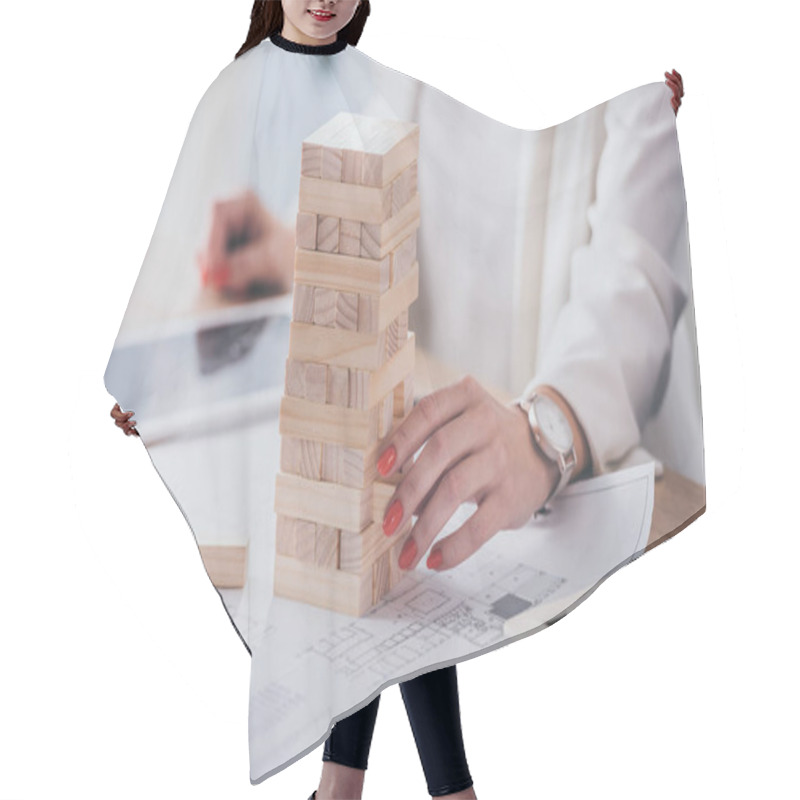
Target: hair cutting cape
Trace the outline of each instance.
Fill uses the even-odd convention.
[[[684,186],[670,89],[662,81],[636,88],[545,130],[519,130],[479,113],[427,84],[385,67],[347,44],[301,47],[273,35],[225,67],[198,103],[105,373],[105,386],[125,410],[134,410],[141,440],[195,535],[207,572],[252,659],[250,707],[251,782],[269,777],[323,742],[335,722],[370,702],[384,687],[491,650],[537,631],[577,606],[604,578],[695,518],[705,507],[702,425]],[[427,568],[428,545],[413,570],[400,569],[397,554],[424,510],[417,508],[390,537],[382,533],[383,514],[398,484],[415,470],[412,458],[386,478],[376,471],[376,458],[425,397],[466,376],[505,405],[541,386],[551,386],[567,401],[585,434],[592,464],[518,530],[499,530],[457,566],[439,571]],[[458,530],[477,506],[460,497],[436,541]],[[233,290],[230,277],[248,269],[246,286]],[[274,274],[281,264],[289,281],[281,287]]]

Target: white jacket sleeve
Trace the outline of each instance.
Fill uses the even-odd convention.
[[[569,296],[543,346],[540,363],[526,390],[542,384],[552,385],[569,402],[589,442],[593,475],[605,472],[639,443],[642,427],[660,403],[668,381],[672,339],[675,328],[689,295],[691,279],[683,229],[686,224],[686,206],[675,119],[668,88],[664,83],[644,86],[608,101],[604,117],[607,136],[597,172],[595,200],[588,210],[591,240],[576,250],[570,264]]]

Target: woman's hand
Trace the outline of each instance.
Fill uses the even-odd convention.
[[[136,420],[131,419],[134,413],[133,411],[126,412],[122,412],[118,403],[115,403],[110,413],[115,420],[115,424],[124,431],[126,435],[134,435],[139,436],[139,432],[135,429]]]
[[[263,293],[288,293],[292,288],[295,233],[284,225],[263,206],[255,193],[248,190],[232,199],[216,202],[212,210],[212,220],[208,243],[205,251],[196,255],[203,285],[210,285],[230,296],[244,298],[255,283],[261,285]]]
[[[673,97],[671,101],[675,115],[677,116],[678,109],[681,104],[681,98],[684,94],[683,83],[681,75],[674,68],[671,73],[665,72],[666,79],[665,83],[673,90]]]
[[[385,534],[391,535],[416,513],[418,519],[399,558],[399,567],[413,569],[461,503],[472,500],[479,506],[466,523],[438,543],[427,562],[428,568],[449,569],[465,560],[500,530],[520,527],[540,508],[559,478],[557,466],[544,459],[533,445],[527,417],[519,407],[503,405],[492,397],[473,377],[467,376],[455,384],[425,396],[390,435],[378,461],[378,471],[385,477],[407,462],[425,442],[424,449],[400,482],[388,505],[383,524]]]

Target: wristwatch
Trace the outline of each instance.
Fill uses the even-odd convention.
[[[571,426],[567,417],[558,404],[547,395],[535,391],[521,398],[516,402],[527,415],[534,444],[544,457],[558,466],[561,479],[546,498],[537,514],[548,512],[547,503],[557,495],[568,483],[577,461]]]

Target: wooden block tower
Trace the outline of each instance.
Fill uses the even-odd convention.
[[[418,295],[417,234],[420,208],[417,188],[418,124],[341,112],[303,141],[294,276],[294,300],[284,394],[280,411],[281,460],[276,482],[276,535],[275,594],[359,617],[380,601],[402,576],[396,561],[411,525],[386,538],[381,527],[385,509],[395,486],[377,479],[377,455],[392,426],[410,412],[413,400],[414,334],[408,331],[408,308]]]

